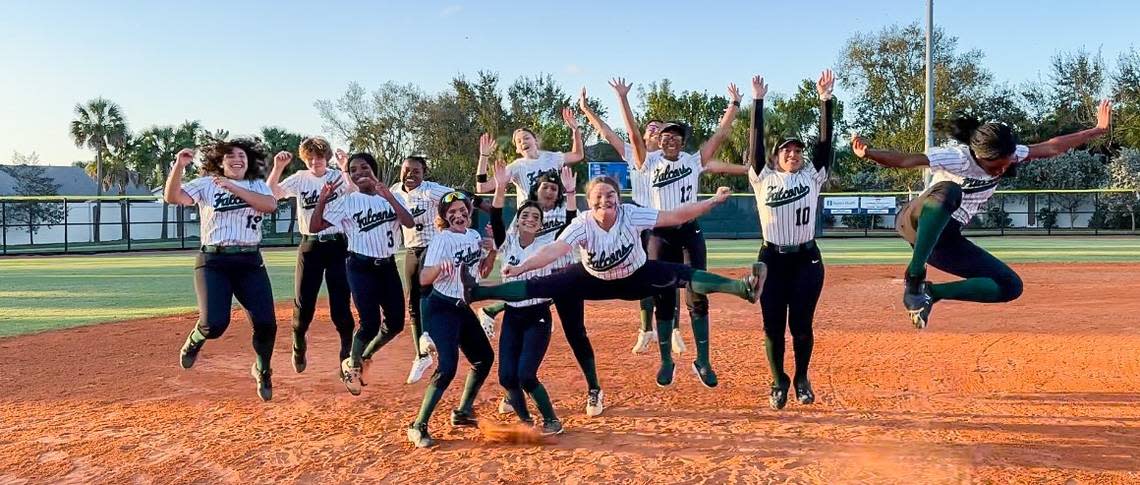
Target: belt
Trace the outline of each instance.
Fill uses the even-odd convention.
[[[313,241],[318,242],[345,241],[345,235],[342,233],[332,233],[334,234],[314,235],[302,235],[302,242],[309,242]]]
[[[351,252],[349,254],[353,259],[375,266],[381,266],[387,264],[395,264],[394,256],[390,256],[382,258],[375,258],[357,253]]]
[[[812,240],[810,241],[796,245],[780,245],[772,244],[768,242],[764,242],[762,246],[763,248],[772,250],[780,254],[786,254],[804,252],[815,249],[817,246],[816,241]]]
[[[214,254],[227,254],[250,253],[255,253],[259,251],[259,246],[244,246],[236,245],[232,246],[210,245],[205,245],[201,246],[201,253]]]

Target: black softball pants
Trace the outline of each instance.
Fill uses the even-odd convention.
[[[348,280],[359,319],[359,328],[356,332],[353,341],[352,356],[354,360],[361,358],[365,346],[370,346],[370,352],[374,352],[390,341],[404,329],[405,312],[401,280],[393,257],[378,259],[351,253],[346,262]],[[376,337],[376,342],[369,344]]]
[[[782,369],[785,350],[785,329],[791,329],[795,363],[795,378],[797,382],[806,378],[814,345],[813,322],[815,310],[823,287],[825,271],[818,247],[792,253],[779,253],[774,248],[766,246],[759,251],[758,260],[767,264],[767,274],[760,300],[770,368],[775,385],[788,388],[788,377]]]
[[[695,221],[678,226],[653,229],[648,245],[648,259],[683,264],[687,262],[692,269],[707,270],[707,246],[699,225]],[[676,318],[679,308],[676,292],[670,291],[661,294],[656,303],[656,314],[658,319],[672,320]],[[689,287],[686,292],[686,304],[691,318],[699,318],[708,316],[708,299],[706,295],[696,293]]]
[[[196,258],[194,282],[200,316],[196,326],[199,333],[207,339],[217,339],[223,335],[230,324],[232,304],[234,297],[245,310],[253,328],[252,344],[258,356],[260,369],[268,369],[277,330],[271,284],[260,252],[216,254],[200,253]]]
[[[340,338],[340,359],[348,358],[354,327],[354,323],[350,307],[350,291],[346,275],[345,260],[347,253],[347,240],[342,237],[334,240],[324,241],[309,240],[301,242],[298,248],[295,270],[295,293],[292,325],[294,336],[304,337],[313,321],[320,290],[323,281],[327,288],[330,316]]]
[[[537,372],[546,354],[550,342],[552,317],[549,304],[539,304],[526,307],[517,307],[507,306],[499,340],[499,382],[507,390],[521,390],[529,393],[535,389],[540,383],[537,377]]]
[[[432,293],[432,285],[420,285],[420,274],[423,268],[423,258],[426,252],[426,247],[407,248],[405,253],[404,264],[404,272],[408,294],[407,308],[412,321],[413,347],[416,351],[416,358],[424,354],[418,350],[418,343],[423,330],[421,308],[422,300]]]

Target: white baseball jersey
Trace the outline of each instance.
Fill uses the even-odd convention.
[[[805,163],[799,171],[788,173],[765,166],[758,175],[750,167],[748,174],[756,199],[763,239],[767,242],[778,245],[794,245],[803,244],[815,238],[816,214],[821,187],[827,180],[827,169],[817,170],[812,163]]]
[[[582,212],[558,238],[569,244],[574,249],[578,249],[585,269],[591,274],[599,279],[610,280],[620,279],[628,276],[645,264],[647,257],[641,245],[640,234],[643,230],[653,228],[657,222],[659,211],[655,209],[639,207],[632,204],[622,204],[618,210],[616,223],[608,231],[600,227],[590,211]]]
[[[565,153],[539,151],[536,159],[519,158],[505,167],[510,177],[510,181],[516,186],[516,206],[521,206],[527,199],[533,185],[537,182],[538,178],[544,175],[552,175],[558,178],[561,168],[565,162]]]
[[[434,223],[438,210],[438,206],[442,197],[454,189],[431,181],[423,181],[416,189],[406,190],[402,182],[391,185],[391,191],[402,199],[405,206],[413,217],[415,224],[414,228],[403,228],[403,243],[405,248],[416,248],[428,246],[432,238],[438,231]]]
[[[296,198],[296,215],[300,232],[304,235],[314,235],[309,229],[311,217],[322,189],[328,182],[334,182],[345,178],[344,173],[338,170],[328,169],[324,177],[317,177],[308,170],[299,171],[291,175],[278,184],[286,194],[286,198],[292,197]],[[329,199],[330,203],[345,195],[348,184],[342,184]],[[342,232],[340,228],[334,225],[319,232],[318,235],[336,234]]]
[[[1000,177],[992,176],[979,166],[972,156],[967,146],[959,144],[940,147],[932,147],[925,153],[930,162],[932,177],[926,189],[927,192],[937,183],[947,181],[960,185],[962,190],[962,202],[960,208],[952,216],[964,226],[991,197],[1000,181]],[[1014,153],[1015,163],[1019,163],[1028,157],[1029,149],[1027,145],[1017,145]]]
[[[567,214],[566,205],[563,205],[544,212],[542,228],[538,233],[537,242],[541,244],[548,244],[556,240],[560,230],[571,222],[567,220]],[[571,251],[569,254],[551,264],[550,267],[555,269],[565,267],[577,263],[579,260],[577,251]],[[567,199],[566,204],[573,202]]]
[[[395,209],[383,196],[352,192],[327,205],[324,214],[324,220],[344,231],[348,238],[348,250],[354,253],[375,258],[385,258],[393,255],[398,248],[397,243],[401,226],[398,220]]]
[[[625,144],[624,148],[623,159],[627,162],[632,194],[632,200],[639,205],[647,208],[651,205],[650,200],[651,180],[648,173],[637,169],[631,144]]]
[[[554,239],[550,238],[545,240],[536,239],[528,246],[523,249],[517,232],[507,235],[505,240],[498,248],[498,252],[503,258],[503,269],[508,265],[518,265]],[[561,261],[556,261],[555,263],[526,273],[522,275],[513,277],[502,275],[502,281],[506,282],[530,279],[548,275],[562,266],[557,265]],[[517,302],[506,302],[508,306],[519,308],[549,302],[551,299],[541,298],[534,298]]]
[[[463,290],[460,272],[465,268],[478,282],[479,278],[479,265],[482,255],[482,250],[481,246],[482,238],[479,232],[469,228],[465,233],[458,233],[445,229],[436,234],[429,244],[424,261],[424,268],[440,265],[443,261],[451,261],[455,269],[450,276],[445,276],[441,273],[432,284],[435,290],[446,296],[458,299],[463,299]]]
[[[685,203],[695,201],[700,177],[703,170],[700,152],[692,154],[682,152],[676,161],[667,160],[661,150],[648,154],[641,170],[650,178],[650,206],[659,210],[671,210]]]
[[[182,189],[199,206],[200,220],[200,237],[202,245],[232,246],[237,245],[258,245],[263,237],[261,223],[266,214],[254,209],[246,202],[230,192],[218,187],[215,183],[216,176],[203,176],[183,185]],[[230,180],[234,184],[256,193],[272,196],[272,192],[263,180]]]

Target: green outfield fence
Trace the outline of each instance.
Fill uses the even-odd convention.
[[[160,198],[149,196],[107,197],[0,197],[0,255],[83,254],[110,252],[192,249],[199,247],[198,209],[163,204]],[[973,236],[1030,235],[1138,235],[1137,222],[1140,218],[1140,192],[1128,190],[1073,190],[1031,191],[998,191],[965,231]],[[820,237],[886,237],[894,235],[895,212],[917,193],[910,192],[823,193],[817,220],[817,232]],[[750,194],[737,194],[699,220],[707,237],[723,239],[755,239],[761,237],[754,196]],[[263,226],[265,246],[292,246],[298,243],[293,199],[283,201]],[[508,202],[508,216],[515,204]],[[579,207],[586,204],[580,195]]]

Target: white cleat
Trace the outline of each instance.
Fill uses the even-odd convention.
[[[435,354],[437,350],[436,346],[433,340],[427,332],[424,332],[417,343],[419,352],[423,354]]]
[[[414,360],[406,382],[408,384],[412,384],[421,380],[426,371],[434,364],[434,360],[431,354],[427,354]]]
[[[651,330],[649,331],[639,331],[638,337],[636,342],[632,349],[632,354],[641,354],[647,352],[651,345],[652,344],[658,341],[656,330]]]
[[[494,338],[495,334],[495,318],[491,315],[487,314],[482,310],[478,310],[478,319],[483,330],[489,339]]]
[[[604,410],[604,392],[600,389],[595,390],[590,390],[588,394],[586,409],[586,413],[588,417],[595,417],[601,415]]]
[[[351,357],[343,360],[341,364],[341,378],[348,391],[355,396],[360,394],[362,389],[361,368],[352,365]]]
[[[686,350],[686,346],[684,342],[683,337],[680,332],[679,328],[675,328],[672,334],[672,352],[679,355],[684,353]]]
[[[513,406],[509,403],[505,395],[500,401],[498,408],[498,413],[503,415],[512,414],[516,413]]]

